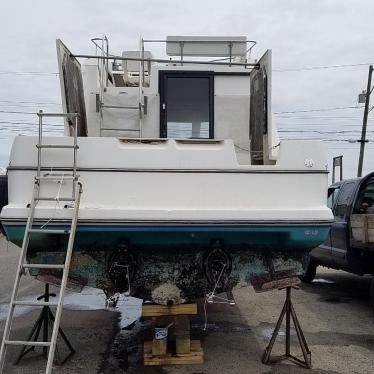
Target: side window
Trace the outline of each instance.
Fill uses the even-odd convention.
[[[374,213],[374,180],[371,179],[363,185],[360,190],[357,197],[355,204],[354,213],[359,214],[370,214]]]
[[[347,213],[348,208],[351,201],[352,195],[354,192],[356,184],[355,182],[347,182],[342,185],[340,193],[334,209],[334,215],[339,216],[345,216]]]
[[[334,206],[339,192],[340,190],[340,186],[335,188],[330,188],[328,191],[327,206],[331,209],[333,209]]]

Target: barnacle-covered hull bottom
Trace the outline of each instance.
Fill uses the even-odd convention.
[[[79,288],[86,286],[101,288],[109,295],[115,292],[128,292],[145,300],[156,301],[160,303],[178,303],[203,297],[215,288],[217,292],[230,291],[235,288],[250,285],[257,285],[292,276],[302,273],[310,250],[325,240],[329,230],[329,224],[289,225],[262,224],[222,225],[191,225],[103,226],[78,225],[74,252],[71,263],[69,281],[70,286]],[[65,239],[51,235],[41,234],[39,238],[35,238],[27,260],[32,263],[62,263],[64,259]],[[24,225],[5,224],[8,239],[21,245],[23,235]],[[40,270],[31,273],[46,281],[59,283],[59,271]],[[59,229],[65,226],[55,224]]]

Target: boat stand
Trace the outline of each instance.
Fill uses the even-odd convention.
[[[284,360],[289,360],[299,365],[309,369],[311,368],[311,353],[309,349],[302,330],[293,307],[291,299],[291,286],[286,287],[286,300],[272,336],[262,358],[262,362],[265,364],[274,363]],[[270,357],[274,344],[279,332],[284,316],[286,316],[286,341],[285,354],[281,356],[271,359]],[[292,318],[297,335],[304,359],[304,362],[290,353],[291,322],[291,316]],[[292,288],[298,288],[297,286]]]
[[[28,342],[35,342],[35,345],[27,346],[23,346],[14,364],[17,365],[26,354],[32,351],[35,351],[35,347],[38,346],[38,340],[41,330],[43,330],[43,337],[42,341],[48,341],[49,331],[49,327],[52,331],[55,319],[55,318],[49,306],[44,306],[30,333],[27,339]],[[62,365],[75,353],[75,351],[70,342],[61,328],[59,326],[59,333],[66,345],[70,352],[62,361],[57,358],[58,365]],[[45,285],[45,293],[37,298],[38,301],[42,300],[45,302],[49,302],[49,297],[56,297],[56,293],[49,293],[49,285],[47,282]],[[43,357],[46,358],[48,357],[48,347],[43,346]]]

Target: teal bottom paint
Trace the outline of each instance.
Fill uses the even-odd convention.
[[[74,248],[69,275],[69,279],[76,283],[104,289],[107,294],[131,290],[131,294],[152,301],[152,292],[171,283],[180,290],[182,299],[191,300],[203,297],[215,287],[217,275],[224,269],[216,292],[222,292],[254,283],[265,283],[277,279],[301,274],[309,251],[324,241],[329,233],[330,225],[213,225],[90,225],[80,224],[77,228]],[[39,234],[32,234],[27,259],[29,263],[63,263],[67,246],[68,235]],[[7,224],[5,228],[8,239],[21,246],[26,225]],[[61,273],[57,271],[33,270],[32,275],[44,276],[55,277],[57,283]],[[68,226],[53,224],[50,229],[68,229]]]
[[[173,247],[178,246],[203,246],[210,245],[212,241],[217,240],[223,241],[226,246],[246,246],[250,250],[299,250],[303,251],[312,249],[326,240],[331,225],[223,225],[216,225],[110,225],[78,225],[76,234],[75,245],[75,250],[86,249],[105,249],[109,250],[121,240],[126,240],[137,246]],[[48,234],[34,234],[30,243],[31,247],[48,250],[64,250],[66,246],[66,239]],[[5,225],[5,229],[8,240],[19,245],[22,243],[25,227],[24,225]],[[55,224],[49,228],[60,229],[67,229],[67,226]],[[37,228],[41,226],[33,226]]]

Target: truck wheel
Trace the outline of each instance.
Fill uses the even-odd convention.
[[[313,261],[309,261],[309,262],[305,270],[305,271],[304,275],[299,276],[301,280],[302,281],[306,283],[311,283],[314,279],[316,275],[316,270],[318,265],[314,262]]]
[[[373,308],[373,313],[374,311],[374,276],[371,281],[370,290],[370,298],[371,304]]]

